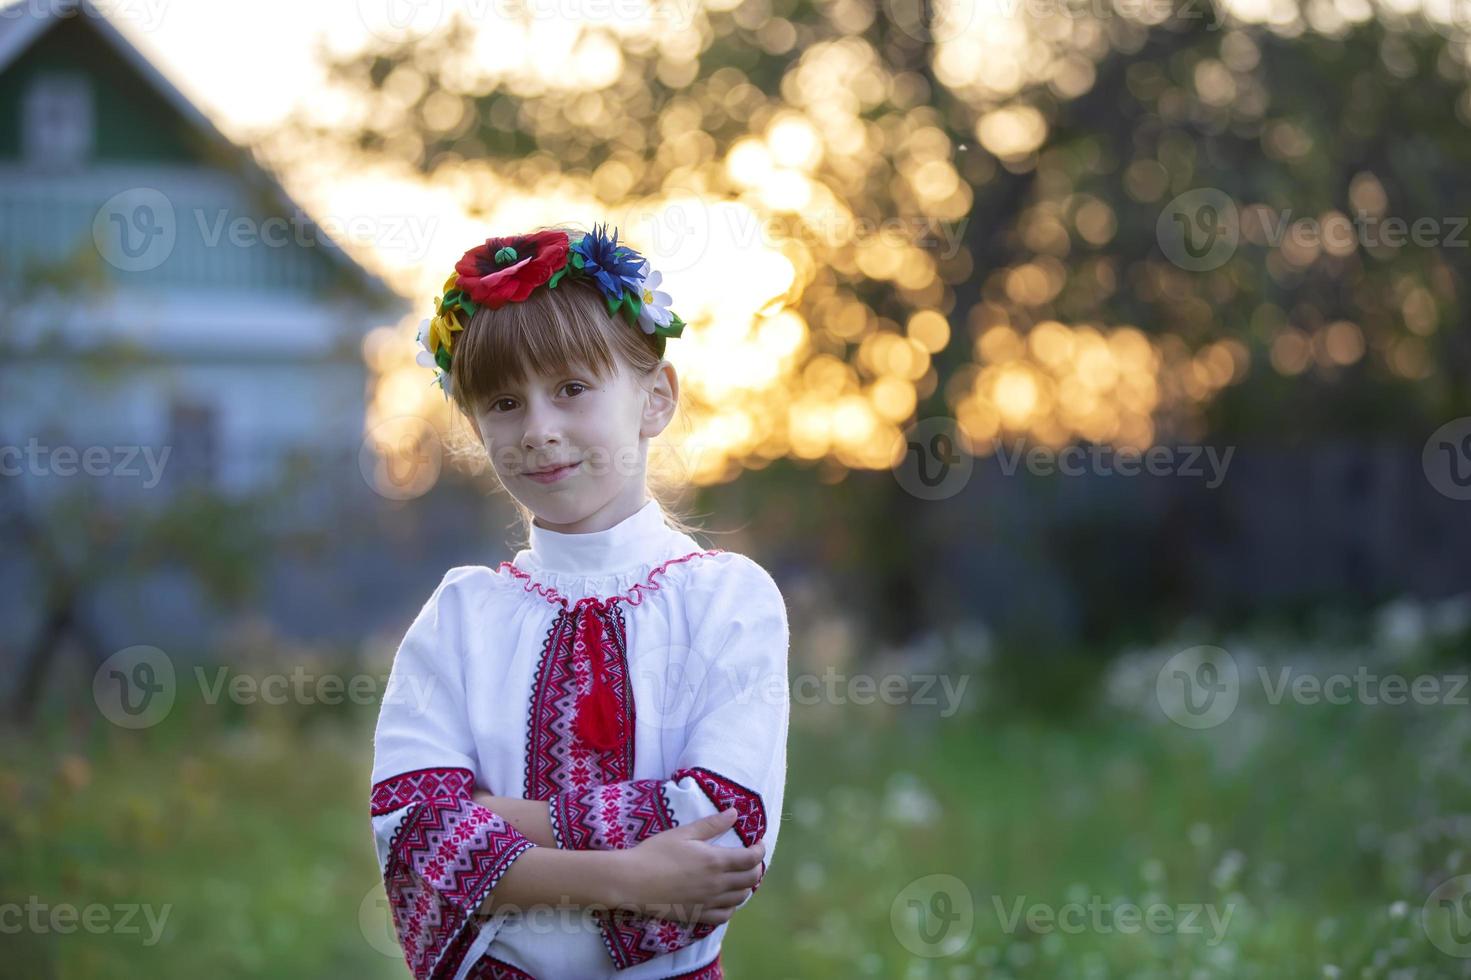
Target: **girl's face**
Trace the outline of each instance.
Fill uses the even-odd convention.
[[[615,376],[600,379],[588,368],[576,365],[564,374],[533,376],[522,385],[496,392],[476,412],[473,423],[500,480],[515,499],[534,513],[537,525],[566,533],[581,533],[606,529],[634,514],[646,502],[645,486],[648,440],[666,427],[677,403],[677,381],[672,365],[663,360],[655,371],[648,391],[621,362]]]

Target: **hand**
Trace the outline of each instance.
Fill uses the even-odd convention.
[[[652,835],[633,848],[618,853],[627,855],[628,902],[647,914],[688,923],[727,923],[737,907],[750,895],[761,876],[760,865],[766,851],[762,840],[749,847],[733,848],[708,843],[732,827],[737,814],[732,808],[691,823]]]

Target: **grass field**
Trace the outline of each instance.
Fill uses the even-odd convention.
[[[979,677],[967,709],[943,719],[931,708],[821,704],[794,706],[787,803],[770,877],[732,925],[723,958],[735,978],[960,977],[1068,978],[1471,977],[1471,945],[1457,946],[1459,920],[1434,921],[1442,882],[1471,871],[1471,709],[1455,704],[1278,703],[1243,679],[1240,704],[1224,723],[1195,731],[1169,721],[1151,700],[1162,654],[1140,651],[1119,660],[1065,722],[1001,704],[1004,685]],[[382,910],[365,809],[373,709],[205,705],[182,698],[165,722],[141,732],[115,728],[81,706],[51,712],[37,731],[7,732],[0,770],[0,902],[21,910],[0,915],[0,975],[24,977],[405,977]],[[1268,663],[1321,675],[1344,655],[1300,650],[1273,658],[1256,650],[1237,656],[1244,678]],[[94,928],[23,924],[27,903],[92,907]],[[1379,673],[1444,676],[1451,671],[1432,649],[1376,658]]]

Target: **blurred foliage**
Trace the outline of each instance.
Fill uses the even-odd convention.
[[[58,493],[42,493],[13,476],[0,479],[0,538],[26,558],[40,607],[32,633],[16,642],[26,651],[14,662],[14,681],[5,687],[16,719],[34,718],[41,690],[70,642],[91,665],[99,664],[117,648],[94,625],[95,602],[111,587],[144,581],[157,571],[183,571],[207,605],[230,608],[252,597],[259,584],[259,572],[269,545],[262,534],[261,500],[233,500],[197,487],[179,488],[162,507],[157,500],[132,500],[110,497],[95,484]]]
[[[1434,887],[1465,869],[1471,838],[1461,814],[1471,803],[1464,759],[1471,733],[1463,708],[1452,705],[1271,704],[1246,684],[1235,714],[1216,728],[1193,732],[1163,719],[1155,700],[1155,674],[1177,642],[1127,652],[1088,687],[1087,708],[1058,719],[1028,710],[992,672],[1006,661],[962,656],[943,671],[972,681],[960,712],[940,718],[934,706],[807,702],[794,705],[788,790],[769,883],[732,924],[723,955],[731,975],[781,978],[1002,976],[1054,980],[1089,977],[1452,976],[1461,961],[1432,945],[1419,917]],[[48,711],[39,730],[10,737],[0,776],[0,901],[169,907],[160,942],[145,946],[146,932],[7,935],[7,968],[27,977],[194,976],[202,969],[229,977],[314,976],[401,977],[406,973],[388,939],[366,814],[373,706],[351,706],[324,723],[318,705],[208,705],[181,684],[181,697],[165,722],[139,733],[111,728],[93,712]],[[1344,669],[1345,655],[1380,676],[1429,674],[1452,611],[1404,607],[1346,651],[1336,630],[1225,636],[1243,671],[1289,666],[1306,675]],[[913,952],[900,939],[907,886],[935,873],[954,876],[973,903],[974,925],[951,949]],[[1018,901],[1027,907],[1164,905],[1181,928],[1124,930],[1087,917],[1067,929],[1004,924]],[[1228,917],[1217,935],[1203,911],[1188,929],[1183,910],[1199,904]]]
[[[397,162],[454,191],[472,213],[492,214],[510,196],[534,197],[574,184],[615,210],[687,194],[750,208],[797,271],[783,302],[807,329],[789,388],[763,392],[753,405],[707,407],[749,419],[754,437],[729,447],[747,465],[764,466],[772,447],[850,467],[888,465],[890,426],[936,413],[955,416],[979,453],[993,437],[1142,445],[1169,439],[1299,439],[1327,433],[1413,433],[1471,407],[1471,339],[1465,331],[1471,193],[1461,176],[1471,152],[1467,33],[1415,10],[1331,1],[1264,7],[1096,5],[750,0],[688,7],[688,24],[657,3],[643,17],[548,24],[530,14],[482,24],[456,14],[434,31],[331,61],[335,116],[304,114],[266,143],[281,162],[337,151]],[[1207,269],[1171,253],[1169,217],[1196,224],[1219,217],[1178,194],[1217,189],[1237,214],[1237,248]],[[1430,242],[1385,244],[1385,218],[1431,221]],[[900,242],[860,241],[856,219],[904,227]],[[951,225],[963,233],[963,248],[948,256],[933,232]],[[804,395],[842,404],[813,422]],[[833,430],[830,444],[802,429],[806,422]]]

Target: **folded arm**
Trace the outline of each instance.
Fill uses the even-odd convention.
[[[731,566],[724,587],[709,597],[693,647],[677,668],[699,680],[699,690],[679,705],[679,698],[666,698],[659,724],[684,728],[683,745],[668,776],[594,785],[580,791],[555,793],[547,804],[551,836],[558,848],[574,850],[610,850],[633,847],[651,835],[734,807],[738,816],[733,832],[744,847],[766,838],[779,814],[784,789],[789,715],[788,663],[789,634],[784,601],[775,584],[760,566],[744,558]],[[538,812],[528,823],[542,833]]]
[[[615,851],[630,849],[664,831],[685,826],[731,808],[737,813],[733,827],[711,843],[731,847],[763,845],[765,854],[750,890],[758,888],[773,851],[784,790],[789,713],[788,662],[789,635],[784,600],[768,575],[755,563],[744,560],[732,569],[732,578],[704,610],[704,626],[681,668],[703,672],[698,694],[682,705],[666,706],[661,725],[679,725],[687,733],[673,771],[664,779],[648,778],[593,785],[579,791],[555,793],[546,803],[545,825],[539,809],[528,810],[526,828],[544,844],[548,834],[558,850]],[[669,952],[708,936],[715,927],[707,923],[671,930],[662,919],[647,919],[632,926],[628,948],[641,948],[657,935],[660,952]],[[615,951],[615,962],[621,967],[638,959],[621,960]]]

